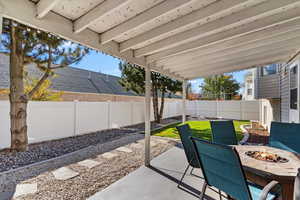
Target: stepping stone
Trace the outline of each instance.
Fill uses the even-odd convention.
[[[168,142],[168,140],[158,139],[156,139],[157,142],[167,144]]]
[[[33,194],[37,192],[37,183],[32,183],[34,184],[19,184],[16,186],[15,195],[14,193],[14,198],[18,197],[22,195]]]
[[[63,168],[60,168],[52,172],[52,173],[57,180],[66,180],[70,179],[79,175],[79,173],[72,170],[66,167],[61,167]]]
[[[145,146],[140,143],[132,143],[130,146],[134,148],[143,148],[141,147]]]
[[[86,167],[90,169],[100,164],[99,162],[93,160],[87,159],[88,160],[83,160],[83,161],[76,163],[82,166]]]
[[[105,152],[107,153],[102,154],[103,157],[107,159],[111,159],[117,156],[116,154],[109,152]]]
[[[132,151],[132,150],[126,147],[120,147],[115,150],[127,153],[131,153]]]

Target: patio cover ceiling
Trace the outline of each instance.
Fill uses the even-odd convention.
[[[295,54],[300,46],[300,0],[295,0],[0,0],[0,14],[4,17],[14,19],[20,22],[61,36],[65,38],[141,66],[150,66],[151,69],[180,80],[189,79],[249,68],[254,66],[285,61]]]

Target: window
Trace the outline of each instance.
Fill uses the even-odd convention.
[[[252,95],[252,88],[248,88],[250,89],[247,89],[247,95]]]
[[[268,65],[261,68],[262,71],[261,72],[262,76],[265,76],[275,74],[277,73],[277,64],[270,64],[272,65]]]
[[[297,110],[297,88],[293,88],[295,89],[291,89],[290,94],[290,109],[294,109]]]

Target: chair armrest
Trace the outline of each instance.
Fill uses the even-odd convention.
[[[264,187],[261,193],[259,200],[266,200],[269,193],[272,191],[278,194],[280,194],[281,190],[281,184],[280,186],[279,182],[273,180]]]
[[[300,200],[300,168],[298,168],[298,173],[295,179],[294,186],[294,200]]]

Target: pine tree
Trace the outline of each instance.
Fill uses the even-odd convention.
[[[89,49],[82,46],[81,45],[66,41],[58,36],[29,27],[12,20],[4,19],[3,24],[2,44],[10,55],[10,94],[9,92],[10,108],[11,134],[11,151],[26,151],[28,146],[27,125],[26,116],[27,118],[27,106],[28,102],[43,85],[43,84],[55,69],[65,67],[73,63],[79,62],[89,51]],[[26,92],[24,85],[24,66],[29,63],[35,63],[37,67],[43,71],[43,74],[30,91]]]
[[[155,121],[159,124],[163,116],[164,105],[165,101],[165,97],[167,93],[171,94],[175,94],[176,92],[181,91],[182,83],[179,81],[171,79],[168,77],[156,72],[151,71],[151,88],[153,107]],[[126,63],[119,63],[119,67],[122,73],[121,78],[119,82],[126,90],[130,90],[134,92],[139,95],[143,95],[145,92],[145,69],[139,66]],[[160,107],[159,104],[159,95],[160,97]]]

